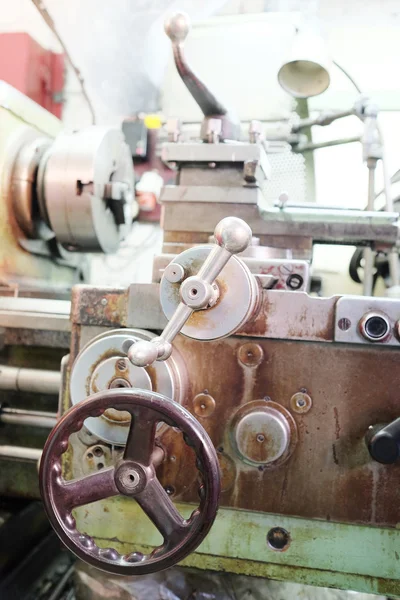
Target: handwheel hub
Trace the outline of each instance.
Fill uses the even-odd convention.
[[[147,477],[145,469],[140,465],[132,461],[123,461],[117,468],[115,472],[115,484],[122,495],[132,496],[141,492],[145,488],[147,481]]]

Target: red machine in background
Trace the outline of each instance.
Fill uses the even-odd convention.
[[[61,119],[63,99],[63,91],[65,76],[65,60],[63,54],[50,51],[45,49],[39,44],[28,33],[0,33],[0,80],[4,80],[56,116]]]

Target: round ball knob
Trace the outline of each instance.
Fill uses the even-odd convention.
[[[248,224],[241,219],[234,217],[226,217],[219,222],[215,229],[214,234],[215,239],[218,245],[224,248],[230,253],[235,254],[242,252],[248,247],[251,242],[252,236],[252,232]]]
[[[148,366],[152,364],[157,360],[158,356],[158,349],[157,345],[149,341],[141,340],[131,345],[127,352],[127,355],[130,361],[135,365],[140,367],[144,367]]]
[[[186,38],[190,30],[190,20],[188,14],[181,12],[183,13],[176,13],[172,15],[165,21],[164,28],[166,33],[172,42],[183,42]]]
[[[371,457],[378,462],[385,464],[391,464],[397,461],[400,457],[400,417],[386,426],[380,425],[371,426],[368,430],[366,436],[366,443]]]

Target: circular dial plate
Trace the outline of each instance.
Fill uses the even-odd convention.
[[[108,389],[127,387],[156,391],[178,402],[181,402],[182,384],[183,379],[180,375],[182,368],[178,369],[174,359],[156,363],[150,367],[144,368],[133,366],[126,357],[126,341],[131,340],[152,339],[153,334],[139,330],[124,329],[111,331],[100,335],[89,342],[81,351],[76,358],[71,371],[70,388],[71,401],[74,406],[94,393]],[[128,433],[130,420],[130,416],[111,409],[98,418],[90,417],[85,421],[85,425],[92,434],[108,443],[118,445],[125,445]]]
[[[258,287],[256,281],[245,264],[235,256],[232,256],[216,280],[219,290],[219,298],[214,306],[205,310],[197,310],[190,317],[181,331],[185,336],[203,340],[217,339],[231,334],[240,329],[253,313],[258,299]],[[198,246],[185,251],[174,258],[173,263],[181,265],[184,269],[186,277],[197,275],[200,268],[213,248],[213,246]],[[171,283],[163,276],[160,286],[160,297],[162,308],[167,318],[170,319],[175,311],[180,301],[179,287],[181,283]]]

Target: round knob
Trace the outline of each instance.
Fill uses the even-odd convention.
[[[371,426],[368,430],[365,437],[367,447],[372,458],[378,462],[385,464],[391,464],[397,461],[400,456],[400,418],[387,425],[379,425]]]
[[[143,340],[136,342],[130,346],[127,352],[127,355],[131,363],[139,367],[146,367],[154,363],[158,359],[166,360],[172,353],[172,345],[158,336],[151,341]]]
[[[164,27],[166,33],[173,43],[178,43],[183,42],[186,38],[191,28],[189,16],[185,13],[181,12],[182,13],[175,13],[168,18],[165,22]]]
[[[266,468],[279,465],[286,461],[291,454],[297,442],[297,428],[292,416],[285,408],[275,402],[261,400],[251,402],[241,407],[233,418],[232,437],[233,445],[242,461],[253,466],[259,466]]]
[[[215,240],[219,246],[225,248],[228,252],[236,254],[242,252],[251,244],[252,236],[252,232],[248,224],[241,219],[234,217],[226,217],[219,222],[216,227],[214,233]]]

